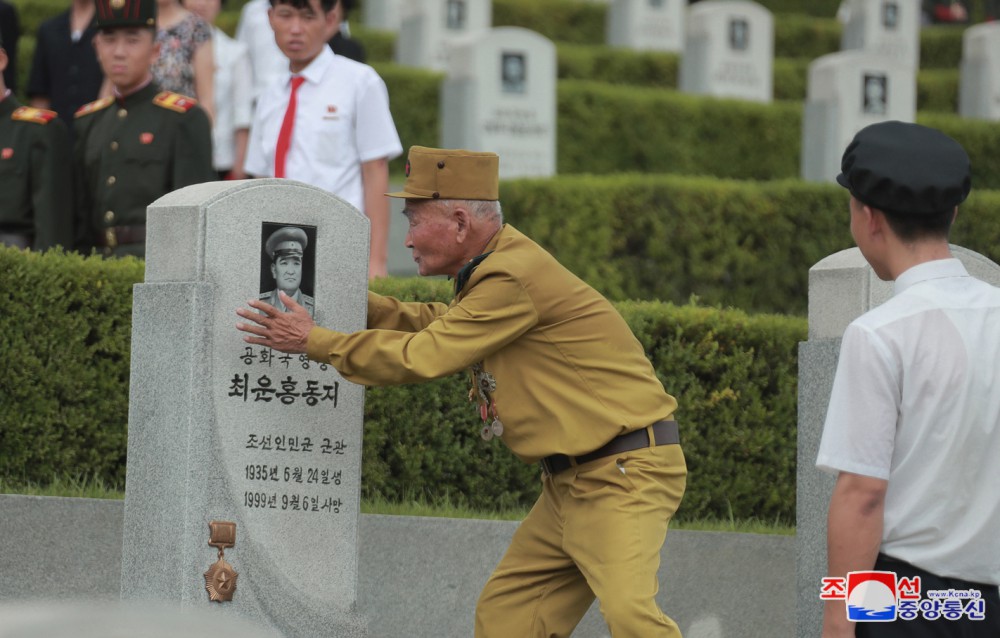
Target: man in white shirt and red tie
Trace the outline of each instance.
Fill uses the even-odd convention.
[[[270,176],[291,178],[322,188],[342,198],[366,214],[371,223],[370,277],[386,276],[389,206],[384,194],[388,189],[388,161],[400,155],[403,150],[390,113],[387,89],[383,81],[371,67],[334,54],[327,45],[328,38],[338,29],[336,6],[339,0],[272,0],[268,16],[277,44],[289,61],[288,72],[261,95],[255,110],[245,166],[246,173],[259,177]]]

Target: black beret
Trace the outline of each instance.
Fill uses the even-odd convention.
[[[888,121],[867,126],[856,134],[844,153],[837,182],[846,188],[862,203],[887,212],[908,215],[927,215],[950,210],[965,200],[971,189],[970,160],[962,146],[952,138],[937,130],[915,124],[893,121]]]

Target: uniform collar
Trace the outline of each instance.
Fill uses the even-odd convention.
[[[916,284],[931,280],[938,279],[961,277],[969,277],[969,272],[958,258],[949,258],[930,261],[919,264],[910,268],[897,277],[894,283],[894,295],[898,295]]]
[[[467,262],[456,275],[455,280],[455,294],[458,295],[463,289],[465,285],[471,277],[476,267],[494,251],[499,243],[500,236],[507,225],[502,225],[498,230],[491,238],[485,247],[483,253]]]
[[[8,89],[4,95],[0,99],[0,116],[5,118],[15,110],[21,106],[15,95]]]
[[[140,88],[133,92],[125,96],[120,96],[116,93],[114,97],[119,105],[127,105],[133,103],[147,101],[160,92],[159,86],[151,79]]]
[[[334,59],[334,55],[328,46],[324,45],[322,51],[300,72],[296,74],[287,71],[282,85],[288,87],[293,75],[297,75],[305,78],[308,83],[315,84],[321,80]]]

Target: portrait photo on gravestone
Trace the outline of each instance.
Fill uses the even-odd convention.
[[[307,310],[310,316],[314,316],[315,312],[314,288],[315,274],[316,228],[311,226],[293,226],[266,222],[262,224],[261,238],[260,299],[276,307],[285,308],[278,294],[279,290],[284,292]]]

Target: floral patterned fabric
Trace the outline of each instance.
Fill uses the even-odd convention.
[[[212,34],[211,28],[205,21],[193,14],[189,15],[171,28],[157,30],[157,41],[161,47],[159,57],[152,67],[153,78],[160,88],[189,96],[195,97],[193,55],[200,44],[211,40]]]

